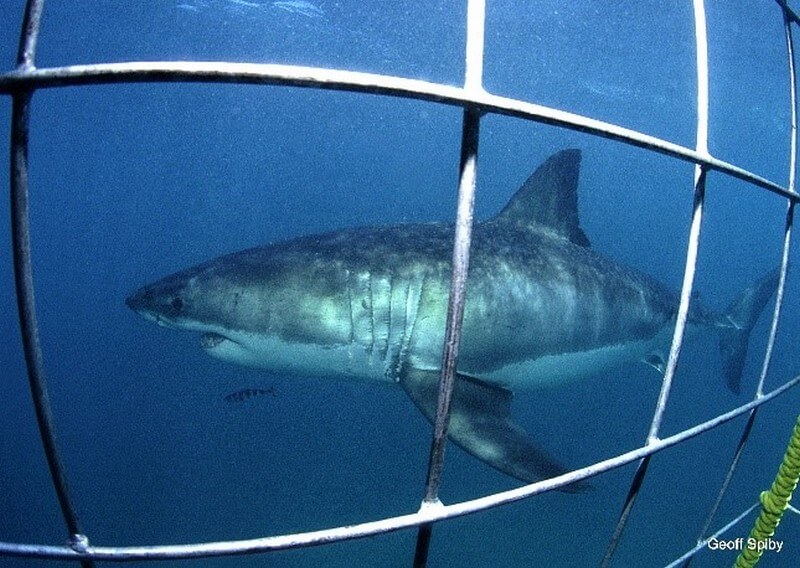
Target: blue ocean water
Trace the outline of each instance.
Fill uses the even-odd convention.
[[[31,121],[31,192],[35,281],[45,359],[60,444],[83,525],[94,544],[134,545],[248,538],[349,524],[417,510],[422,494],[431,429],[398,388],[266,375],[210,359],[198,349],[196,336],[156,328],[131,313],[122,302],[133,289],[175,270],[224,253],[300,235],[352,226],[451,219],[454,214],[461,112],[442,105],[384,97],[293,88],[187,84],[141,84],[51,89],[35,93]],[[373,3],[325,0],[191,0],[58,2],[46,4],[37,66],[136,60],[220,60],[289,63],[382,73],[451,84],[462,82],[466,8],[463,2]],[[581,113],[693,147],[696,118],[693,21],[690,3],[488,2],[485,86],[494,93]],[[499,210],[534,167],[557,149],[582,148],[581,221],[595,249],[679,288],[692,203],[692,165],[621,144],[507,117],[485,116],[481,128],[477,215],[483,219]],[[711,87],[710,147],[713,155],[786,185],[789,160],[789,89],[780,9],[770,1],[708,2]],[[634,472],[630,466],[597,478],[589,495],[552,494],[435,526],[429,566],[589,566],[599,564]],[[66,540],[35,427],[17,329],[7,207],[0,219],[0,302],[5,336],[0,352],[0,541],[60,543]],[[581,466],[637,446],[645,439],[660,384],[658,376],[641,364],[577,384],[516,394],[514,412],[521,424],[567,465]],[[616,557],[618,566],[662,566],[691,547],[745,423],[741,419],[656,457]],[[778,197],[718,174],[710,174],[697,281],[700,301],[720,311],[739,291],[779,262],[786,204]],[[667,435],[745,402],[760,371],[770,318],[763,317],[753,334],[743,396],[724,389],[714,335],[688,338],[663,428]],[[794,422],[800,397],[796,391],[763,409],[716,526],[745,509],[772,480]],[[263,556],[178,562],[178,566],[410,566],[416,533],[407,531],[377,538]],[[441,500],[450,503],[513,487],[516,483],[451,447],[448,451]],[[798,280],[791,274],[768,387],[797,374]],[[13,68],[23,1],[0,2],[0,53],[4,71]],[[789,515],[778,530],[785,549],[767,558],[767,566],[796,566],[800,545],[797,515]],[[224,396],[242,388],[271,389],[275,395],[230,404]],[[704,552],[696,566],[731,565],[731,552]],[[10,98],[0,98],[0,124],[9,124]],[[43,566],[5,557],[0,566]],[[0,137],[0,154],[8,155],[8,136]]]

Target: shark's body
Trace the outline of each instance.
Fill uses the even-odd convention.
[[[564,470],[536,447],[524,432],[510,421],[511,390],[582,378],[636,360],[660,367],[674,327],[678,298],[653,279],[614,262],[592,250],[578,223],[577,192],[580,152],[568,149],[553,156],[538,168],[497,216],[475,224],[450,437],[467,451],[504,472],[528,482]],[[209,354],[228,361],[284,373],[399,383],[428,418],[434,416],[450,280],[453,225],[433,223],[347,230],[310,236],[227,255],[177,273],[139,290],[126,301],[133,310],[163,325],[202,333],[201,343]],[[737,389],[749,332],[774,288],[775,275],[769,275],[741,295],[724,317],[705,313],[695,306],[690,312],[690,323],[722,328],[722,343],[729,384]]]

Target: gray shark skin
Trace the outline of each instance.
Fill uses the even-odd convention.
[[[672,337],[678,297],[650,277],[616,263],[591,249],[578,221],[577,192],[581,155],[578,150],[563,150],[545,161],[528,179],[499,214],[474,226],[462,338],[449,432],[450,439],[477,458],[526,483],[564,473],[565,469],[538,447],[509,417],[513,390],[575,380],[603,372],[630,361],[643,361],[659,369]],[[166,277],[137,291],[125,301],[131,309],[163,326],[201,333],[200,344],[210,355],[237,364],[266,369],[274,373],[398,383],[430,421],[435,414],[450,279],[453,224],[429,223],[343,230],[304,237],[226,255]],[[737,391],[749,333],[776,286],[777,273],[770,273],[738,297],[727,315],[713,315],[693,306],[689,324],[723,329],[722,347],[728,384]],[[582,490],[580,483],[565,490]]]

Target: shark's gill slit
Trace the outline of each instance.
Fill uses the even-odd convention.
[[[403,334],[397,359],[394,363],[394,373],[393,380],[398,381],[402,368],[403,361],[407,360],[410,345],[413,339],[415,327],[425,281],[425,274],[424,271],[421,277],[413,278],[409,278],[405,306],[405,320],[406,324]]]
[[[379,361],[382,365],[386,364],[387,356],[390,346],[391,337],[392,278],[391,273],[384,272],[376,276],[373,280],[373,306],[376,324],[375,327],[375,340]]]
[[[374,293],[374,285],[372,272],[368,270],[366,273],[367,293],[365,297],[369,319],[369,347],[368,351],[371,362],[376,352],[376,330],[377,326],[375,310]]]
[[[355,326],[354,305],[353,274],[351,270],[345,269],[346,290],[347,298],[347,305],[349,316],[349,333],[348,344],[350,347],[349,357],[352,361],[352,348],[354,347],[356,334]]]
[[[352,315],[352,335],[355,348],[360,348],[367,358],[371,358],[374,346],[373,333],[374,325],[371,304],[371,296],[369,280],[369,275],[354,267],[350,272],[350,277],[348,281],[348,288],[351,301],[349,310]]]

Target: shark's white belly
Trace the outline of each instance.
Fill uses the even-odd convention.
[[[655,341],[649,340],[606,346],[591,350],[553,355],[542,356],[535,359],[511,363],[488,373],[481,374],[478,378],[490,383],[497,384],[513,390],[552,386],[593,376],[628,363],[640,361],[657,348]]]
[[[394,380],[390,360],[384,359],[377,351],[372,353],[357,344],[326,346],[310,343],[289,342],[277,337],[240,332],[232,333],[227,330],[228,339],[219,340],[212,345],[204,344],[204,348],[209,355],[225,361],[245,366],[265,369],[277,374],[285,374],[303,376],[322,376],[329,378],[388,382]]]
[[[278,337],[246,333],[231,333],[228,329],[228,339],[221,339],[212,344],[205,342],[203,347],[212,356],[235,364],[268,370],[274,373],[304,376],[321,376],[349,380],[388,382],[396,381],[402,365],[407,364],[426,370],[436,370],[438,366],[430,363],[439,359],[439,353],[429,353],[422,357],[410,352],[408,361],[401,362],[396,359],[397,352],[393,350],[385,352],[371,351],[356,343],[346,345],[322,346],[316,344],[288,342]],[[556,385],[588,377],[630,362],[640,361],[663,345],[665,331],[656,337],[645,340],[605,346],[596,349],[545,356],[509,363],[490,371],[474,371],[468,368],[460,368],[461,372],[487,382],[511,389],[531,389]]]

